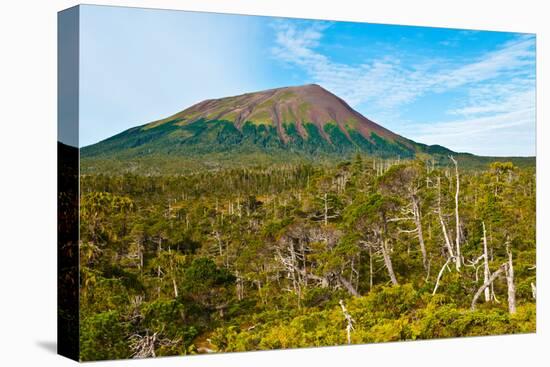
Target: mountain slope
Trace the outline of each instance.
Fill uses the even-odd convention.
[[[190,123],[200,119],[209,120],[228,121],[233,123],[239,130],[247,122],[257,125],[265,125],[275,127],[279,137],[286,144],[291,138],[285,133],[284,124],[295,124],[298,133],[303,139],[308,139],[308,132],[304,125],[308,123],[314,124],[325,139],[330,140],[324,133],[325,124],[335,123],[343,133],[347,135],[347,129],[358,130],[363,136],[368,137],[373,133],[392,140],[399,140],[399,136],[369,120],[354,110],[343,100],[316,84],[295,87],[289,87],[273,89],[231,97],[211,100],[206,100],[168,118],[146,125],[146,129],[153,128],[177,119],[180,126]]]
[[[81,156],[84,169],[94,166],[99,167],[106,161],[117,161],[121,167],[126,162],[136,162],[141,165],[160,166],[170,163],[178,167],[193,162],[201,164],[206,162],[212,166],[241,163],[250,164],[325,159],[344,159],[358,152],[385,158],[413,158],[421,154],[427,154],[433,157],[445,157],[453,152],[441,146],[429,146],[411,141],[375,123],[354,110],[343,100],[318,85],[311,84],[302,86],[280,88],[217,99],[205,100],[169,117],[130,129],[98,143],[81,149]]]
[[[112,153],[141,154],[152,151],[158,153],[162,151],[174,153],[178,151],[187,152],[194,145],[201,145],[217,151],[230,147],[251,145],[263,149],[278,148],[302,150],[306,153],[360,151],[389,155],[401,154],[405,156],[411,156],[418,151],[418,145],[394,133],[371,121],[354,110],[343,100],[314,83],[306,86],[278,88],[219,99],[205,100],[167,118],[131,129],[91,146],[82,149],[82,156],[89,157]]]

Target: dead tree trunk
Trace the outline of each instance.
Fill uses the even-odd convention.
[[[178,298],[178,289],[177,284],[175,271],[172,257],[171,246],[168,246],[169,259],[169,263],[170,271],[172,277],[172,281],[174,294],[174,298]]]
[[[445,241],[445,244],[451,258],[455,258],[453,247],[450,239],[448,235],[447,229],[443,217],[441,205],[441,181],[439,176],[438,179],[438,207],[437,211]]]
[[[130,348],[132,351],[132,358],[143,358],[156,357],[155,349],[155,345],[157,341],[157,337],[158,333],[153,333],[153,335],[149,336],[149,332],[147,331],[145,337],[138,334],[135,334],[130,337]]]
[[[450,271],[450,269],[448,266],[449,263],[452,259],[452,257],[448,257],[447,261],[445,262],[440,271],[438,274],[432,295],[435,295],[439,286],[439,283],[441,279],[445,269],[448,268]]]
[[[144,336],[137,334],[132,335],[129,339],[130,341],[130,348],[132,352],[132,358],[143,358],[156,357],[155,349],[161,347],[173,347],[177,345],[181,342],[181,339],[174,339],[160,338],[159,334],[163,332],[156,332],[149,336],[149,331],[147,330]]]
[[[483,243],[484,271],[484,283],[485,283],[489,280],[490,274],[489,264],[488,253],[487,240],[485,223],[483,222],[482,221],[483,233]],[[485,301],[489,302],[491,298],[491,292],[489,287],[486,287],[484,291]]]
[[[157,290],[157,298],[161,297],[160,296],[161,288],[160,284],[161,282],[161,268],[160,263],[157,267],[157,283],[158,281]],[[162,251],[162,238],[159,238],[157,250],[157,256],[160,256],[160,254]]]
[[[370,245],[369,248],[369,291],[372,290],[373,286],[373,275],[374,277],[373,260],[372,248]]]
[[[285,244],[288,250],[288,255],[284,255],[278,248],[276,252],[287,273],[287,277],[292,281],[292,291],[296,294],[298,303],[298,308],[301,308],[302,290],[302,270],[300,268],[292,240],[288,240]],[[308,283],[303,283],[305,287]],[[305,279],[306,274],[304,274]]]
[[[329,214],[334,208],[335,207],[329,205],[329,200],[328,193],[324,193],[320,198],[322,200],[323,204],[323,210],[322,219],[321,219],[325,226],[329,225],[328,224],[328,220],[331,219],[336,218],[338,217],[338,213]]]
[[[350,282],[343,277],[343,276],[339,274],[335,276],[337,277],[339,283],[352,295],[357,297],[360,296],[360,295]]]
[[[300,307],[300,302],[302,297],[301,286],[299,277],[299,273],[295,270],[298,266],[296,255],[294,248],[294,246],[290,240],[288,246],[289,250],[291,259],[291,263],[293,266],[292,272],[291,273],[293,282],[293,286],[295,290],[295,292],[298,298],[298,303]]]
[[[428,272],[428,266],[427,253],[424,240],[422,228],[421,217],[420,206],[417,198],[413,195],[412,201],[412,205],[414,217],[415,224],[416,226],[419,243],[422,256],[424,269]]]
[[[460,228],[459,205],[459,194],[460,184],[458,168],[458,163],[451,155],[450,157],[455,167],[456,182],[455,201],[455,208],[456,230],[456,238],[455,242],[456,250],[456,267],[457,271],[460,271],[462,262],[461,258],[460,237]]]
[[[139,268],[141,274],[143,271],[144,261],[144,257],[143,248],[142,244],[139,244],[139,255],[138,253],[139,259]]]
[[[381,250],[386,268],[390,277],[391,281],[393,285],[398,285],[398,282],[393,269],[392,263],[387,246],[387,240],[383,238],[381,245]]]
[[[509,314],[516,314],[516,293],[514,281],[514,272],[512,254],[509,244],[507,244],[508,262],[506,268],[506,276],[508,288],[508,298]]]
[[[339,303],[341,307],[342,311],[342,312],[347,323],[346,329],[347,337],[347,344],[351,344],[351,333],[354,329],[353,325],[355,321],[351,316],[347,310],[342,299],[341,301],[340,299]]]
[[[507,264],[505,263],[489,277],[488,281],[483,284],[478,290],[475,294],[472,300],[471,307],[471,311],[475,310],[475,307],[478,299],[487,287],[489,287],[498,276],[506,270]]]
[[[324,193],[324,198],[323,196],[324,202],[324,225],[327,226],[328,224],[328,206],[327,193]]]
[[[355,255],[352,259],[350,266],[350,282],[353,286],[353,277],[355,274],[355,283],[354,288],[357,289],[359,288],[359,281],[360,275],[359,271],[355,268]],[[358,255],[358,261],[357,261],[360,265],[360,255]]]
[[[175,278],[173,279],[172,280],[174,292],[174,298],[177,298],[178,296],[178,289],[177,284]]]

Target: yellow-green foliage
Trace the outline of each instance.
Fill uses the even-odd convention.
[[[349,119],[345,121],[345,125],[344,126],[349,129],[353,130],[357,129],[358,124],[358,120],[354,118],[349,118]]]
[[[255,112],[248,117],[246,121],[252,123],[256,125],[272,125],[272,116],[270,111],[266,109],[262,110],[260,110]]]
[[[536,327],[536,304],[531,287],[536,284],[535,208],[536,194],[534,170],[503,163],[478,171],[460,171],[460,216],[464,265],[458,273],[453,263],[442,271],[437,291],[433,294],[438,272],[449,259],[438,213],[439,207],[450,234],[455,230],[454,215],[455,176],[449,167],[433,167],[421,161],[405,162],[370,160],[358,155],[353,160],[327,165],[289,162],[245,168],[214,168],[176,175],[94,174],[81,176],[80,209],[80,286],[81,358],[85,360],[132,357],[131,340],[157,333],[156,356],[195,353],[342,345],[348,342],[347,322],[341,303],[352,318],[351,343],[364,343],[533,332]],[[503,275],[492,283],[493,300],[480,297],[475,310],[471,311],[472,298],[483,282],[483,270],[469,265],[483,253],[483,226],[490,251],[489,269],[492,273],[508,262],[508,250],[513,256],[517,312],[511,313],[508,306],[508,283]],[[424,266],[415,220],[407,218],[414,199],[418,203],[429,269]],[[204,131],[216,138],[224,132],[221,128]],[[390,278],[387,260],[391,260],[395,280]]]
[[[529,304],[519,306],[517,314],[511,315],[503,308],[485,308],[473,312],[468,309],[458,308],[452,304],[446,304],[443,296],[429,296],[425,294],[421,298],[410,283],[402,286],[377,288],[365,296],[346,300],[348,310],[355,321],[351,339],[352,343],[367,343],[466,336],[474,336],[534,332],[536,316],[535,305]],[[331,308],[320,311],[314,308],[301,310],[288,319],[269,319],[250,327],[244,328],[233,326],[217,329],[211,338],[218,351],[238,351],[322,346],[346,344],[345,320],[339,305],[335,304]]]

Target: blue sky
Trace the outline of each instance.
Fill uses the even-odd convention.
[[[422,143],[443,145],[453,150],[483,155],[508,156],[535,155],[535,36],[526,34],[340,22],[336,22],[98,6],[83,6],[81,10],[80,71],[80,146],[85,146],[107,138],[128,128],[168,116],[202,100],[291,85],[317,83],[346,100],[350,105],[370,119],[399,134]]]

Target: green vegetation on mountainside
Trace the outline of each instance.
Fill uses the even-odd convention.
[[[127,172],[136,172],[144,174],[180,173],[198,170],[267,165],[281,163],[320,162],[333,163],[353,157],[357,153],[379,158],[401,160],[417,158],[432,160],[439,165],[449,164],[448,154],[456,154],[443,147],[418,144],[411,141],[407,144],[390,141],[372,133],[368,140],[355,130],[347,129],[345,133],[334,123],[325,124],[323,131],[313,124],[307,123],[303,125],[306,135],[305,139],[299,132],[295,123],[284,123],[284,135],[289,139],[285,142],[281,140],[275,127],[270,125],[246,123],[238,130],[233,123],[226,121],[209,121],[201,120],[181,126],[178,119],[153,127],[135,127],[96,144],[81,149],[81,169],[83,173],[93,173],[106,172],[114,173]],[[480,168],[502,158],[480,157],[468,154],[458,154],[462,159],[464,168]],[[505,158],[519,166],[534,166],[534,158]]]

